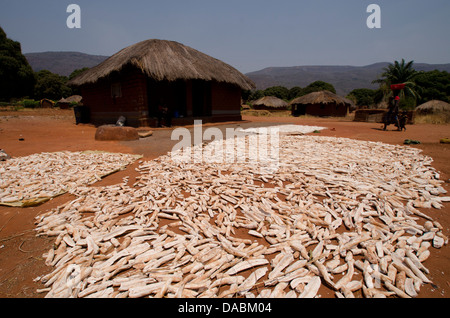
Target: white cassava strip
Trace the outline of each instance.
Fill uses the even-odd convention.
[[[127,154],[101,152],[95,151],[75,152],[63,151],[65,152],[45,153],[40,153],[22,157],[12,158],[6,161],[0,163],[0,205],[23,206],[28,206],[39,203],[66,192],[74,190],[81,185],[88,185],[99,181],[102,177],[124,168],[142,156]]]
[[[238,149],[239,143],[232,140],[220,140],[188,149],[194,153],[200,149],[212,154],[223,145],[229,155],[235,153],[235,162],[216,163],[212,160],[196,162],[174,160],[170,154],[140,164],[140,175],[134,185],[125,183],[104,187],[85,187],[78,185],[71,191],[79,198],[35,218],[37,235],[55,236],[55,245],[44,255],[46,264],[55,267],[51,273],[40,278],[48,297],[282,297],[287,296],[316,297],[322,284],[334,290],[337,297],[354,297],[357,290],[367,297],[415,297],[422,284],[432,282],[426,275],[430,273],[423,263],[429,256],[431,247],[442,248],[448,241],[440,224],[418,209],[430,202],[430,207],[439,208],[448,201],[438,173],[431,166],[432,159],[413,148],[339,138],[312,136],[280,136],[277,148],[279,152],[277,170],[263,169],[273,163],[270,155],[264,160],[249,160],[256,150],[252,148]],[[12,191],[6,198],[19,194]]]

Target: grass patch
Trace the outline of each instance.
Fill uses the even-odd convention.
[[[242,112],[241,110],[241,115],[248,116],[265,117],[270,117],[271,115],[271,113],[269,111],[265,110],[243,110]]]
[[[241,110],[241,115],[247,116],[266,117],[291,117],[291,112],[289,111],[278,111],[260,110],[243,110],[242,112]]]
[[[441,112],[443,113],[435,114],[416,115],[415,119],[415,123],[418,124],[450,124],[450,112]]]
[[[353,113],[346,114],[348,115],[344,117],[332,117],[328,116],[324,117],[318,117],[310,115],[292,116],[292,115],[291,111],[277,111],[259,110],[255,110],[251,109],[249,110],[242,110],[241,113],[242,116],[268,117],[288,117],[300,119],[331,119],[339,121],[353,121],[355,114]]]
[[[259,110],[255,110],[251,109],[249,110],[243,110],[241,111],[241,115],[246,116],[265,117],[293,117],[291,111],[288,110],[284,111],[279,111]]]

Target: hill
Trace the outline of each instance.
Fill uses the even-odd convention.
[[[93,67],[104,61],[109,56],[93,55],[77,52],[44,52],[40,53],[30,53],[24,54],[30,65],[35,72],[37,72],[44,69],[60,75],[69,76],[74,70],[86,67]]]
[[[356,88],[369,88],[374,89],[379,88],[377,84],[370,83],[379,77],[383,70],[389,63],[387,62],[382,62],[364,66],[305,66],[283,67],[271,67],[258,71],[245,74],[256,83],[257,89],[264,89],[273,86],[284,86],[288,88],[296,86],[304,87],[315,81],[320,80],[330,83],[335,87],[338,94],[344,96]],[[437,70],[450,72],[450,64],[435,64],[415,63],[414,68],[419,71],[428,71]]]
[[[330,83],[335,87],[338,94],[342,96],[346,95],[355,88],[377,88],[378,86],[371,83],[373,80],[377,79],[383,71],[382,69],[388,65],[388,61],[364,66],[304,66],[282,67],[270,67],[257,71],[245,74],[256,83],[257,89],[264,89],[272,86],[276,86],[280,85],[289,88],[296,86],[304,87],[315,81],[320,80]],[[45,69],[57,74],[68,76],[75,70],[85,67],[92,67],[104,61],[109,56],[93,55],[77,52],[43,52],[41,53],[30,53],[24,54],[32,68],[36,72]],[[450,64],[436,64],[414,63],[414,69],[421,71],[428,71],[437,70],[450,72]]]

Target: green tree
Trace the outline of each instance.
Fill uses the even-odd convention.
[[[47,70],[43,70],[36,73],[37,81],[34,90],[34,98],[37,99],[47,98],[53,100],[58,100],[64,97],[70,96],[72,92],[70,88],[66,84],[68,80],[67,77],[52,73]]]
[[[314,92],[320,91],[327,90],[335,94],[336,94],[336,91],[333,85],[329,83],[322,81],[317,81],[313,82],[303,89],[303,95],[305,95]]]
[[[83,68],[74,70],[71,74],[70,74],[68,79],[71,80],[85,71],[89,70],[91,68],[87,67],[85,67]]]
[[[450,73],[443,71],[434,70],[429,72],[419,72],[415,78],[415,83],[420,91],[420,97],[418,101],[418,105],[434,99],[441,100],[446,102],[450,102]]]
[[[283,86],[273,86],[275,87],[271,87],[264,90],[264,96],[274,96],[281,99],[286,100],[290,99],[289,98],[289,89]]]
[[[8,101],[12,98],[17,98],[31,95],[33,91],[33,87],[35,83],[35,79],[33,71],[28,62],[21,51],[21,44],[8,38],[4,31],[0,26],[0,100]]]
[[[375,93],[373,99],[374,97],[374,103],[377,104],[381,103],[383,101],[384,97],[384,93],[382,89],[379,89],[375,90]]]
[[[401,62],[397,61],[385,68],[384,68],[380,78],[373,81],[373,83],[379,83],[381,88],[384,92],[385,97],[391,96],[392,92],[389,87],[394,84],[405,84],[405,88],[401,90],[400,95],[401,99],[405,99],[407,97],[412,97],[416,101],[419,97],[417,87],[414,81],[418,73],[413,67],[414,61],[406,62],[403,58]]]
[[[242,90],[241,92],[241,96],[243,103],[244,103],[248,102],[250,97],[252,93],[252,91],[250,90]]]
[[[89,70],[91,68],[87,67],[85,67],[83,68],[74,70],[69,76],[68,80],[70,81],[71,80],[85,71]],[[72,93],[74,95],[81,95],[81,89],[78,87],[71,87]],[[242,97],[244,101],[244,103],[247,99],[250,91],[243,91],[242,93]]]
[[[292,100],[303,95],[303,89],[301,87],[297,86],[293,87],[289,90],[289,100]]]
[[[264,93],[264,91],[260,90],[254,90],[256,91],[252,91],[250,95],[248,97],[247,101],[254,101],[259,99],[265,96]]]
[[[375,102],[375,96],[377,92],[377,90],[369,89],[365,88],[361,88],[359,89],[355,89],[350,92],[346,97],[354,101],[357,106],[370,106],[374,104]]]

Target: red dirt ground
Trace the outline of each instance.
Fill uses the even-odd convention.
[[[96,128],[90,125],[75,125],[73,110],[58,110],[49,109],[23,112],[7,111],[0,111],[0,147],[13,157],[24,156],[40,152],[98,150],[117,152],[143,154],[146,161],[168,152],[176,142],[170,140],[171,129],[157,129],[152,136],[138,142],[115,142],[95,141],[94,137]],[[37,277],[48,273],[52,269],[45,265],[42,254],[50,248],[54,238],[34,236],[34,217],[70,200],[74,197],[66,193],[38,207],[22,208],[0,207],[0,298],[39,298],[45,296],[35,291],[44,286],[32,280]],[[445,181],[444,187],[450,192],[450,145],[439,143],[440,139],[450,137],[450,125],[430,125],[424,124],[407,126],[407,132],[397,132],[392,125],[387,131],[381,131],[381,124],[373,123],[359,123],[346,120],[315,118],[269,117],[254,117],[244,116],[241,126],[245,127],[285,123],[320,126],[328,127],[319,134],[325,136],[346,137],[361,140],[379,141],[392,144],[402,144],[405,139],[419,140],[422,144],[412,146],[423,150],[423,154],[431,156],[434,160],[433,166],[441,173],[441,179]],[[448,298],[450,294],[450,248],[446,246],[438,250],[431,247],[431,256],[424,264],[430,271],[429,277],[434,283],[423,285],[419,298]],[[430,209],[421,211],[431,216],[443,226],[445,235],[450,235],[450,204],[446,204],[442,210]],[[135,163],[123,171],[110,175],[95,185],[106,185],[121,182],[124,176],[130,176],[129,184],[134,184],[134,179],[138,174],[135,169],[139,163]],[[332,296],[332,294],[324,292],[323,297]]]

